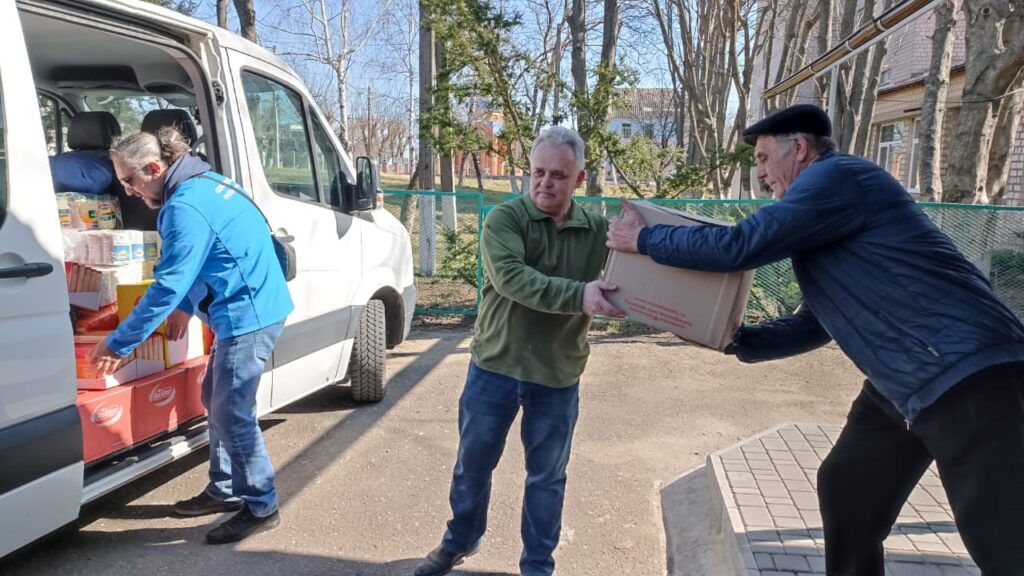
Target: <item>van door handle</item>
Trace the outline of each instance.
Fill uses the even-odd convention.
[[[0,269],[0,279],[27,278],[33,278],[47,275],[53,272],[53,266],[48,263],[27,263],[22,265],[4,268]]]

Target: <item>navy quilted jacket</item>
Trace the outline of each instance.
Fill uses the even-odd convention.
[[[1024,360],[1024,326],[994,294],[986,278],[930,220],[893,176],[872,162],[842,153],[825,153],[794,180],[783,199],[768,205],[733,227],[652,227],[642,230],[638,249],[659,263],[699,270],[725,272],[748,270],[790,257],[805,301],[799,312],[767,324],[742,328],[734,347],[740,360],[750,362],[779,358],[815,349],[833,339],[909,423],[952,386],[981,369],[998,364]]]

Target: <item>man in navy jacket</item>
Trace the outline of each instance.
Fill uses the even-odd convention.
[[[965,546],[986,576],[1023,573],[1024,553],[1015,527],[1024,514],[1024,326],[993,293],[985,277],[926,216],[900,184],[883,169],[867,160],[835,152],[828,115],[816,106],[798,105],[777,112],[745,130],[744,139],[755,146],[758,179],[770,186],[777,200],[733,227],[645,227],[638,213],[626,203],[622,216],[610,225],[608,247],[645,254],[659,263],[703,271],[726,272],[748,270],[790,257],[805,301],[796,313],[766,324],[741,327],[728,351],[744,363],[772,360],[810,351],[834,340],[868,378],[854,403],[840,438],[818,472],[818,490],[825,536],[827,570],[830,575],[883,575],[883,543],[907,497],[932,461],[936,462]]]

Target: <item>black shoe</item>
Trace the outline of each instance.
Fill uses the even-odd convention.
[[[207,533],[206,541],[210,544],[222,544],[236,542],[255,534],[271,530],[280,525],[280,513],[275,510],[271,515],[264,517],[258,517],[251,513],[248,506],[243,506],[240,511],[223,523]]]
[[[200,494],[192,498],[175,503],[172,508],[173,512],[178,515],[188,517],[201,516],[210,514],[236,511],[241,509],[243,503],[241,500],[229,501],[217,500],[205,491]]]
[[[455,567],[463,563],[465,559],[477,553],[481,547],[479,541],[472,549],[467,552],[454,554],[444,549],[443,546],[439,546],[430,552],[414,573],[414,576],[441,576],[447,574]]]

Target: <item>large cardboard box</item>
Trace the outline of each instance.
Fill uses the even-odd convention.
[[[178,368],[163,371],[134,382],[131,386],[132,420],[132,435],[135,441],[139,442],[177,428],[182,419],[185,405],[185,369]]]
[[[132,389],[126,386],[119,386],[108,390],[78,392],[76,404],[79,411],[83,435],[83,458],[86,463],[91,462],[130,446],[134,443],[132,432]]]
[[[205,356],[190,360],[181,365],[180,368],[186,370],[185,397],[184,411],[181,421],[184,422],[207,414],[202,402],[202,382],[206,374],[209,357]]]
[[[753,271],[724,274],[697,271],[658,264],[645,255],[611,251],[605,265],[604,280],[618,286],[618,290],[606,294],[609,301],[634,319],[656,328],[670,332],[686,340],[718,350],[724,349],[730,342],[736,329],[742,321],[753,280]],[[724,223],[642,201],[631,203],[639,212],[648,226],[663,224],[678,226],[724,225]]]

